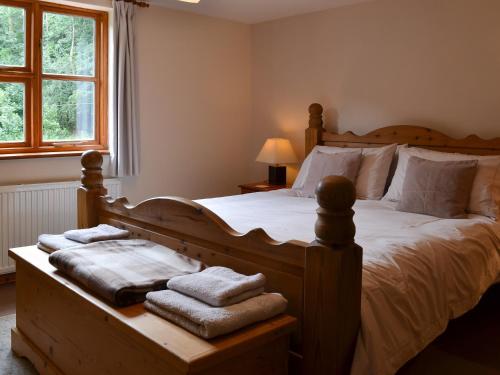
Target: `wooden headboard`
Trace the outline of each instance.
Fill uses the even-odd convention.
[[[496,138],[488,140],[482,139],[475,135],[471,135],[463,139],[454,139],[440,132],[427,127],[408,125],[396,125],[384,127],[374,130],[365,135],[357,135],[349,131],[343,134],[329,132],[324,129],[323,116],[323,108],[319,103],[310,104],[309,111],[310,117],[309,122],[309,126],[306,130],[306,138],[305,149],[306,155],[317,145],[323,145],[341,147],[377,147],[383,145],[396,143],[448,152],[454,152],[478,155],[500,155],[500,138]]]

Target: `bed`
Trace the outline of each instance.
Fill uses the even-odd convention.
[[[78,191],[78,223],[81,228],[105,223],[128,229],[134,237],[150,239],[210,265],[223,265],[244,273],[263,272],[267,278],[269,291],[281,292],[289,301],[288,314],[297,318],[298,324],[290,342],[289,373],[316,374],[331,374],[392,373],[445,329],[448,319],[460,315],[472,307],[499,273],[500,224],[479,216],[471,217],[457,225],[455,220],[436,220],[428,216],[398,213],[389,202],[355,201],[355,188],[347,179],[328,176],[318,187],[317,200],[297,197],[289,190],[196,201],[170,197],[152,198],[132,207],[125,198],[109,199],[102,184],[102,156],[97,152],[91,151],[82,156],[82,185]],[[381,128],[361,137],[351,133],[337,134],[324,130],[321,105],[315,103],[309,107],[309,125],[306,131],[305,151],[307,155],[316,145],[351,147],[373,147],[394,143],[439,150],[481,155],[500,155],[500,139],[482,140],[474,135],[458,141],[429,128],[401,125]],[[37,320],[37,327],[22,327],[30,324],[27,319],[16,326],[23,336],[17,336],[18,340],[26,339],[44,353],[52,348],[29,333],[35,331],[50,332],[54,327]],[[402,244],[408,249],[408,257],[400,257],[393,248]],[[451,305],[445,295],[450,286],[458,285]],[[427,323],[431,317],[437,317],[435,326],[429,327]],[[77,315],[69,317],[78,325],[83,318]],[[411,284],[403,275],[417,275]],[[442,298],[426,292],[434,288]],[[133,331],[128,331],[132,343],[136,338]],[[401,347],[398,353],[388,355],[395,347]],[[408,272],[393,272],[404,267],[408,267]],[[379,362],[373,362],[374,355],[380,354]],[[432,267],[443,267],[435,275]],[[417,258],[421,260],[419,268],[414,263]],[[411,310],[422,313],[409,316]],[[376,320],[387,319],[382,326]],[[415,300],[422,304],[415,309]],[[288,221],[274,219],[286,217]],[[400,338],[395,332],[403,332]],[[462,265],[472,263],[468,268]]]

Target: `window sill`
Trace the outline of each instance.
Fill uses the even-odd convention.
[[[69,157],[74,157],[81,156],[86,150],[78,150],[76,151],[67,151],[45,152],[36,152],[12,153],[0,154],[0,160],[13,160],[19,159],[42,158],[46,158]],[[109,150],[98,150],[101,154],[106,155],[110,154]]]

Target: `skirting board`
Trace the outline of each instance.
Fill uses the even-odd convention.
[[[15,283],[16,278],[16,274],[14,273],[8,273],[6,274],[0,274],[0,285]]]

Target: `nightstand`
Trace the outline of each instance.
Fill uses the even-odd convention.
[[[260,182],[244,184],[238,186],[241,190],[241,194],[251,193],[256,192],[263,192],[281,189],[288,188],[292,187],[290,186],[292,185],[272,185],[267,182],[269,181],[262,181],[264,182]]]

